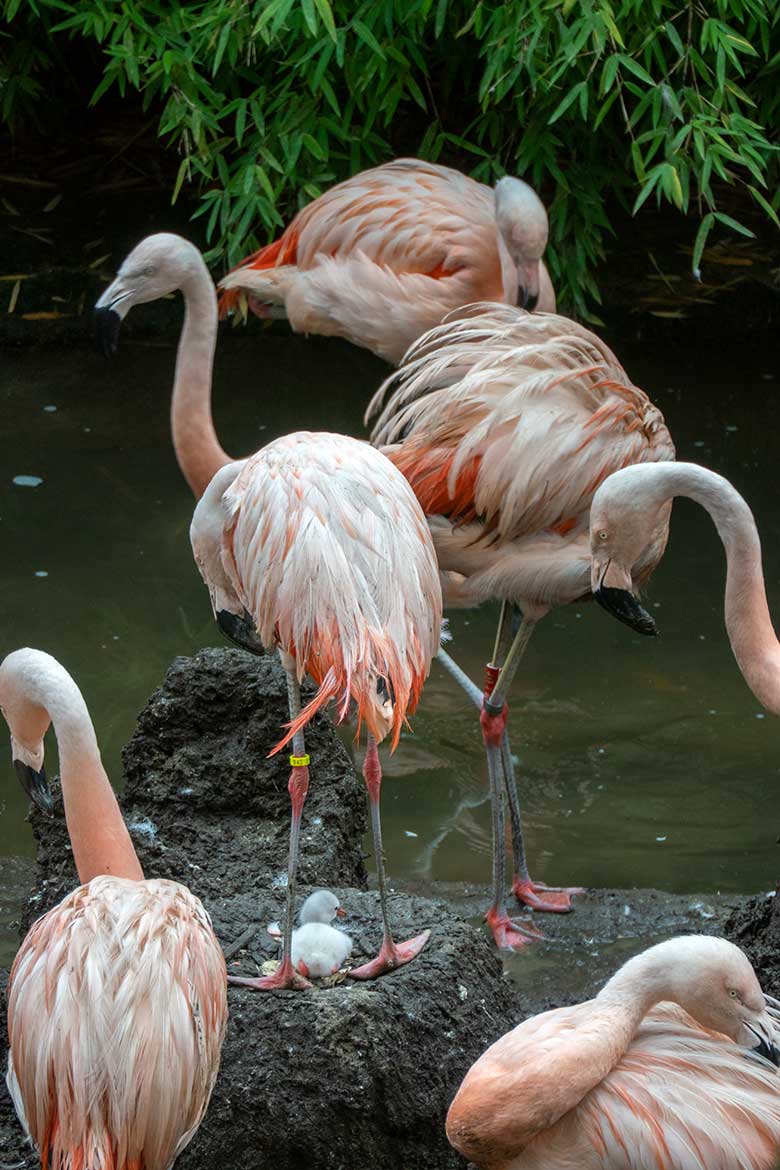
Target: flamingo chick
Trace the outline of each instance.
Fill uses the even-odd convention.
[[[450,1108],[446,1122],[449,1142],[476,1166],[499,1170],[720,1170],[774,1170],[780,1144],[780,1090],[776,1067],[780,1062],[778,1013],[767,1005],[753,969],[743,952],[724,939],[686,935],[659,944],[628,961],[590,1002],[549,1011],[525,1021],[491,1046],[469,1070]]]
[[[145,879],[105,771],[85,701],[70,675],[52,656],[25,648],[8,655],[0,666],[0,706],[10,729],[13,763],[28,793],[45,812],[52,809],[43,771],[44,735],[52,720],[58,740],[63,801],[70,839],[81,885],[32,925],[13,962],[8,989],[9,1058],[7,1084],[21,1124],[39,1153],[42,1167],[126,1170],[167,1170],[193,1136],[204,1115],[216,1079],[227,1020],[226,964],[203,905],[187,888],[176,881]]]
[[[629,467],[610,476],[598,489],[591,508],[590,534],[592,561],[592,586],[595,598],[607,609],[621,617],[627,605],[634,604],[632,580],[627,569],[636,554],[642,552],[658,522],[659,515],[666,512],[675,496],[684,496],[695,500],[711,515],[725,548],[727,560],[725,603],[725,622],[736,661],[750,689],[762,705],[774,714],[780,714],[780,648],[768,608],[764,581],[759,534],[750,507],[727,479],[699,465],[688,463]]]
[[[377,416],[371,438],[407,477],[427,515],[442,575],[445,607],[473,606],[494,598],[503,602],[499,627],[482,694],[441,649],[438,657],[480,706],[493,808],[493,902],[486,916],[499,947],[521,947],[530,933],[507,915],[504,886],[504,784],[509,798],[515,865],[513,889],[518,899],[537,911],[568,912],[574,890],[550,889],[530,879],[525,855],[519,803],[506,729],[509,685],[536,623],[554,608],[590,596],[588,517],[594,491],[611,472],[631,463],[673,460],[674,447],[661,413],[631,381],[610,349],[593,332],[560,316],[527,313],[507,305],[480,304],[456,312],[419,340],[371,401],[366,419]],[[636,581],[645,581],[664,551],[668,529],[668,508],[660,510],[636,559],[626,562]],[[654,621],[632,598],[624,600],[622,616],[641,633],[655,633]]]
[[[337,916],[344,916],[345,912],[341,906],[337,897],[329,890],[316,890],[304,902],[299,913],[300,926],[293,932],[291,957],[294,968],[306,977],[321,978],[334,974],[341,969],[352,953],[352,940],[347,934],[331,925]]]
[[[304,726],[329,700],[336,700],[340,720],[347,715],[351,699],[357,704],[358,732],[365,721],[369,736],[363,771],[369,797],[384,934],[378,958],[350,972],[354,978],[371,978],[415,958],[428,939],[428,931],[401,945],[393,942],[388,919],[379,805],[381,776],[377,745],[389,734],[395,749],[408,711],[413,711],[440,639],[441,596],[435,555],[425,518],[406,480],[385,457],[364,442],[336,434],[300,432],[275,440],[252,457],[223,467],[213,478],[195,510],[190,531],[194,556],[209,590],[216,619],[228,632],[248,623],[268,650],[277,646],[287,675],[290,725],[271,755],[293,740],[289,785],[292,813],[283,960],[278,972],[262,980],[235,980],[258,989],[306,986],[292,961],[292,925],[301,816],[309,782],[309,760],[304,741]],[[299,684],[306,672],[318,683],[317,693],[302,711]]]
[[[221,308],[223,315],[240,304],[242,293],[257,316],[286,316],[294,331],[343,337],[397,365],[410,344],[452,310],[475,301],[492,300],[555,312],[555,296],[542,256],[547,245],[548,223],[545,208],[530,186],[511,176],[499,180],[494,190],[449,167],[413,159],[398,159],[358,174],[329,190],[300,211],[278,239],[248,258],[222,280]]]

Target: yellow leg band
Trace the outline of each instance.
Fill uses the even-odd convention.
[[[300,767],[307,767],[310,763],[310,756],[306,754],[301,756],[290,755],[289,760],[290,764],[293,768]]]

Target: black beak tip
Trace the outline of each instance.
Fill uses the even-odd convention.
[[[230,641],[240,648],[258,655],[263,655],[265,650],[250,619],[235,614],[225,610],[220,610],[217,615],[217,624]]]
[[[18,777],[23,788],[35,805],[48,816],[52,816],[54,809],[53,801],[46,777],[44,768],[38,771],[19,760],[14,759],[13,763]]]
[[[767,1060],[777,1068],[780,1068],[780,1049],[774,1044],[762,1038],[758,1045],[754,1046],[751,1051]]]
[[[607,612],[631,628],[636,632],[645,636],[658,636],[658,628],[653,618],[641,605],[633,594],[626,590],[602,586],[594,591],[594,598]]]
[[[99,307],[94,310],[95,326],[95,338],[97,349],[105,358],[111,358],[116,354],[118,347],[118,340],[121,324],[121,319],[118,313],[110,307]]]
[[[533,312],[538,302],[538,294],[530,294],[523,285],[520,285],[518,292],[518,304],[529,312]]]

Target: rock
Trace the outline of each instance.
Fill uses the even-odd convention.
[[[259,993],[229,988],[230,1018],[220,1073],[209,1111],[196,1137],[176,1164],[184,1170],[266,1163],[278,1170],[324,1170],[369,1165],[376,1170],[444,1170],[465,1165],[446,1142],[443,1118],[462,1076],[485,1047],[522,1018],[516,996],[483,932],[463,921],[443,901],[397,893],[389,898],[392,926],[399,942],[430,926],[432,939],[414,962],[371,983],[348,980],[306,992]],[[181,879],[203,899],[224,948],[255,922],[257,933],[229,965],[230,972],[256,975],[262,962],[279,953],[264,926],[283,916],[289,811],[286,757],[265,758],[286,717],[285,675],[274,658],[255,658],[239,650],[206,650],[191,659],[177,659],[143,712],[124,757],[127,784],[120,800],[146,874]],[[304,816],[300,898],[316,883],[334,888],[348,913],[344,925],[354,940],[353,963],[374,957],[382,940],[378,896],[365,891],[362,845],[365,822],[363,789],[327,717],[318,716],[306,734],[312,760],[312,782]],[[54,819],[32,816],[38,848],[36,889],[27,909],[28,923],[77,884],[59,801]],[[0,1095],[0,1143],[4,1162],[24,1169],[35,1166],[4,1088]]]
[[[289,774],[288,753],[267,757],[288,718],[285,675],[276,657],[257,657],[237,649],[206,649],[191,658],[177,658],[139,717],[137,729],[123,754],[126,781],[120,802],[146,876],[175,876],[205,900],[212,894],[226,896],[266,889],[286,879],[290,806],[287,784]],[[318,714],[306,730],[306,745],[312,760],[310,790],[304,810],[299,875],[304,883],[366,887],[362,842],[366,821],[364,788],[328,716]],[[59,798],[53,819],[34,810],[31,818],[37,846],[39,881],[24,927],[78,884]],[[302,687],[304,701],[314,693],[310,683]]]

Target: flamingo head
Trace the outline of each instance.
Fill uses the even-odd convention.
[[[548,237],[548,220],[545,207],[535,192],[528,184],[517,178],[506,176],[497,182],[495,189],[495,213],[498,230],[517,268],[518,274],[518,304],[532,312],[539,298],[541,273],[541,260],[547,245]]]
[[[24,671],[24,657],[26,651],[16,651],[8,656],[0,667],[0,708],[11,732],[11,752],[13,765],[22,787],[33,802],[49,816],[53,811],[53,803],[44,768],[44,737],[50,723],[49,713],[15,685],[15,676],[20,670]]]
[[[669,966],[669,979],[674,1000],[705,1028],[722,1033],[780,1067],[780,1036],[767,1009],[767,1004],[750,961],[738,947],[724,939],[689,935],[662,945],[678,948],[680,952]]]
[[[319,923],[328,925],[337,917],[344,917],[346,912],[341,906],[338,897],[328,889],[319,889],[310,894],[304,902],[299,913],[299,921],[302,926],[308,923]]]
[[[655,465],[641,465],[625,468],[608,477],[595,493],[590,512],[591,586],[594,598],[605,609],[640,634],[657,635],[656,622],[636,598],[635,580],[648,576],[663,553],[667,540],[671,502],[661,493],[637,491],[637,483],[643,469]]]
[[[202,276],[205,265],[200,253],[194,245],[184,238],[172,233],[158,233],[144,238],[129,254],[121,264],[116,278],[101,295],[95,305],[96,333],[98,346],[105,356],[112,356],[116,351],[121,323],[133,305],[150,302],[170,294],[179,289],[186,290],[195,277]]]

